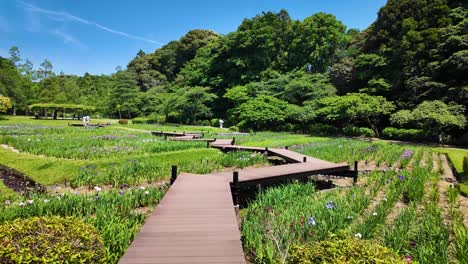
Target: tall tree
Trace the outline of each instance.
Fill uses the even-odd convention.
[[[133,115],[138,113],[138,107],[137,109],[139,94],[139,89],[136,81],[134,76],[130,72],[126,71],[120,71],[114,74],[114,82],[110,96],[110,104],[111,110],[117,112],[120,119],[124,116],[131,119]]]

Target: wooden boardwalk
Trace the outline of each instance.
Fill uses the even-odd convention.
[[[245,263],[236,216],[233,207],[233,202],[229,185],[224,177],[218,177],[214,175],[203,175],[181,174],[158,205],[153,215],[148,218],[137,237],[120,261],[120,263],[226,263]]]
[[[199,138],[203,137],[204,134],[201,132],[175,132],[177,131],[171,132],[158,131],[154,131],[150,133],[153,135],[158,136],[179,137],[188,136],[193,136],[193,138]]]
[[[241,263],[245,263],[236,214],[234,209],[231,188],[233,177],[233,172],[221,172],[205,175],[200,175],[183,173],[179,175],[153,213],[147,220],[132,244],[121,259],[119,263]],[[226,150],[267,151],[269,155],[276,155],[281,157],[292,164],[260,168],[249,168],[238,171],[239,185],[261,184],[319,174],[332,174],[350,170],[348,165],[333,163],[317,159],[284,149],[269,149],[253,147],[233,146],[233,140],[219,139],[209,144],[213,147]]]

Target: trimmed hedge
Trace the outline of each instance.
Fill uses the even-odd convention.
[[[123,125],[127,125],[128,123],[128,119],[119,119],[118,123]]]
[[[348,238],[340,239],[336,238],[334,239],[303,245],[294,245],[290,248],[289,255],[287,262],[293,264],[300,263],[304,264],[321,263],[332,263],[336,264],[355,263],[368,264],[372,263],[391,264],[403,264],[408,262],[404,258],[398,255],[390,249],[380,245],[372,241],[363,240],[352,238]],[[414,260],[412,263],[416,263]]]
[[[400,129],[392,127],[386,127],[382,132],[382,136],[387,139],[404,140],[425,140],[426,136],[423,130],[417,129]]]
[[[27,219],[18,219],[12,222],[4,223],[0,225],[0,263],[4,264],[17,263],[105,263],[107,254],[102,240],[93,226],[84,223],[80,220],[75,218],[62,218],[54,216],[55,217],[35,217]]]
[[[372,129],[365,127],[346,126],[346,127],[343,128],[343,131],[344,135],[348,136],[365,137],[374,137],[376,136],[374,131]]]
[[[132,120],[132,124],[147,124],[149,123],[149,119],[147,118],[140,117],[136,118],[133,118]]]
[[[320,123],[316,123],[309,126],[309,132],[311,135],[318,136],[331,136],[336,135],[340,132],[339,131],[336,127],[333,126]]]

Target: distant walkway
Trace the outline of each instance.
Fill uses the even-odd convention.
[[[155,210],[153,214],[148,218],[135,239],[119,263],[241,263],[245,263],[236,214],[233,207],[234,203],[231,192],[231,185],[237,185],[233,180],[233,172],[221,172],[203,175],[182,173],[177,178]],[[234,146],[232,140],[221,139],[210,143],[211,147],[222,149],[226,151],[235,150],[256,151],[261,152],[266,151],[270,154],[280,156],[292,164],[259,168],[250,168],[238,171],[238,184],[245,185],[281,181],[319,174],[331,174],[349,171],[349,165],[337,164],[317,159],[284,149],[273,148],[269,149],[252,147]],[[183,138],[188,135],[178,135]]]

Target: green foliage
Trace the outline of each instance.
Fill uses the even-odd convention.
[[[318,136],[331,136],[339,134],[339,129],[336,128],[336,127],[329,125],[320,123],[316,123],[309,126],[308,130],[311,135]]]
[[[0,113],[3,112],[5,112],[12,107],[11,101],[10,98],[3,96],[0,95]]]
[[[98,234],[95,228],[74,218],[46,217],[34,217],[26,219],[20,219],[7,223],[0,224],[0,243],[2,246],[0,249],[0,262],[3,263],[36,263],[40,262],[55,263],[83,263],[87,262],[92,263],[106,263],[106,251],[103,244],[102,239]]]
[[[286,263],[302,263],[306,264],[319,263],[337,263],[341,264],[350,263],[374,263],[391,264],[398,263],[402,264],[407,263],[406,260],[388,248],[380,245],[372,241],[335,236],[329,240],[303,245],[294,245],[291,247],[289,257]],[[413,261],[410,263],[418,263]]]
[[[122,125],[127,125],[128,123],[128,119],[120,119],[119,118],[118,123]]]
[[[271,96],[261,95],[257,97],[244,103],[237,108],[236,107],[235,113],[238,119],[245,122],[247,127],[258,129],[262,129],[269,128],[282,122],[286,119],[288,106],[287,102],[277,99]],[[234,116],[231,118],[235,118]]]
[[[150,119],[142,117],[137,117],[139,118],[133,118],[132,120],[132,124],[148,124],[150,121]]]
[[[318,13],[304,19],[303,23],[297,23],[293,28],[293,38],[289,48],[290,63],[292,67],[302,67],[310,65],[310,71],[317,72],[324,72],[332,63],[335,58],[335,51],[341,46],[344,41],[345,31],[346,27],[331,14],[322,13]]]
[[[348,136],[367,137],[375,137],[375,133],[372,129],[364,127],[347,126],[343,128],[343,131],[344,135]]]
[[[391,118],[392,123],[404,127],[414,127],[419,128],[425,131],[426,135],[434,137],[445,134],[451,130],[456,129],[463,129],[466,124],[466,117],[463,115],[464,107],[459,105],[448,105],[440,101],[425,101],[418,105],[413,111],[401,110],[393,115]]]
[[[387,139],[402,140],[423,140],[427,138],[424,131],[420,129],[400,129],[392,127],[386,127],[382,132],[382,136]]]
[[[394,103],[387,101],[383,96],[373,96],[365,94],[355,93],[342,96],[337,96],[327,97],[317,101],[314,104],[315,113],[319,119],[328,122],[332,122],[335,124],[349,124],[351,121],[365,123],[374,131],[377,136],[379,135],[378,128],[379,123],[395,109]]]

